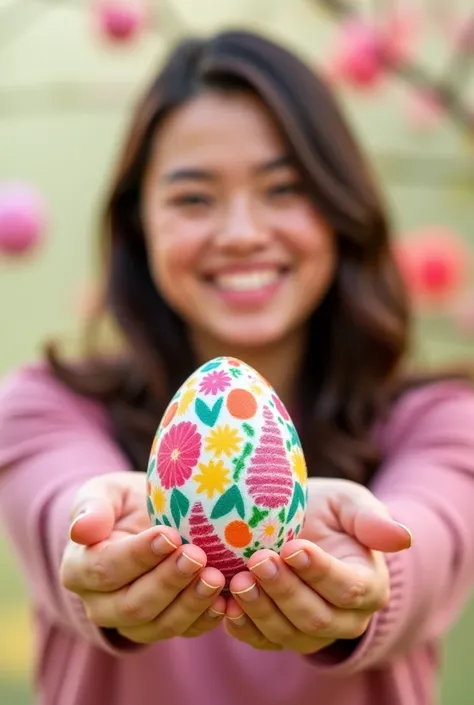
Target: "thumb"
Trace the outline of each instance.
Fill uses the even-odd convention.
[[[366,496],[356,493],[351,496],[347,495],[341,499],[340,514],[340,520],[343,530],[353,536],[363,545],[370,549],[387,553],[396,552],[408,549],[412,544],[412,534],[406,526],[396,521],[391,517],[387,508],[373,495],[368,491]]]
[[[78,492],[72,513],[72,520],[70,526],[70,539],[76,543],[89,546],[108,539],[113,531],[116,521],[119,516],[123,502],[122,492],[118,483],[114,482],[113,477],[105,477],[103,478],[95,478],[84,485]]]

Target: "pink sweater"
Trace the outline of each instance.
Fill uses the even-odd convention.
[[[388,607],[373,617],[371,625],[354,652],[347,659],[331,660],[322,653],[304,657],[290,652],[258,652],[226,635],[223,627],[197,639],[180,638],[126,651],[114,649],[100,630],[88,622],[79,599],[59,586],[58,570],[68,535],[70,506],[76,490],[85,480],[102,473],[128,468],[127,461],[112,440],[106,414],[101,406],[71,394],[39,367],[30,367],[13,374],[0,389],[0,514],[31,590],[36,630],[36,679],[40,705],[308,705],[432,705],[436,699],[437,643],[464,604],[474,579],[474,393],[461,383],[439,383],[408,393],[394,408],[390,420],[377,431],[386,458],[371,489],[414,534],[414,546],[408,551],[387,557],[393,591]]]

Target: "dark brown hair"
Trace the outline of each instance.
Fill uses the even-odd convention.
[[[271,41],[249,32],[227,31],[207,39],[187,39],[176,47],[137,107],[105,209],[103,227],[104,312],[110,314],[121,332],[127,348],[123,357],[114,360],[90,351],[81,366],[64,363],[51,345],[47,356],[56,376],[76,391],[101,400],[108,405],[116,436],[136,469],[145,470],[152,438],[168,401],[197,364],[183,322],[156,290],[149,270],[139,211],[141,187],[154,135],[164,117],[203,91],[249,90],[256,94],[273,115],[316,208],[332,226],[337,242],[339,257],[336,278],[320,306],[311,314],[309,346],[295,395],[300,414],[299,430],[311,475],[347,477],[365,483],[377,464],[377,453],[370,441],[370,429],[392,396],[408,344],[409,308],[404,288],[392,255],[386,211],[368,168],[332,92],[319,77],[296,56]]]

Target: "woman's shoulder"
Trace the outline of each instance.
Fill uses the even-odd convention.
[[[440,438],[468,436],[474,440],[474,385],[469,379],[455,378],[423,379],[413,385],[409,385],[398,395],[377,427],[377,434],[385,451],[398,446],[404,439],[411,438],[422,439],[424,443],[437,442]]]

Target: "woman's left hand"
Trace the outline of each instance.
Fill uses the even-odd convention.
[[[310,479],[307,512],[304,528],[299,538],[288,542],[279,555],[269,550],[258,551],[248,561],[249,570],[235,575],[230,585],[232,596],[228,600],[226,612],[226,628],[232,636],[259,649],[272,650],[288,649],[301,653],[313,653],[340,639],[353,640],[364,634],[374,613],[387,605],[390,595],[389,577],[383,553],[400,551],[411,547],[411,535],[405,527],[392,520],[383,504],[368,490],[362,486],[346,480]]]

